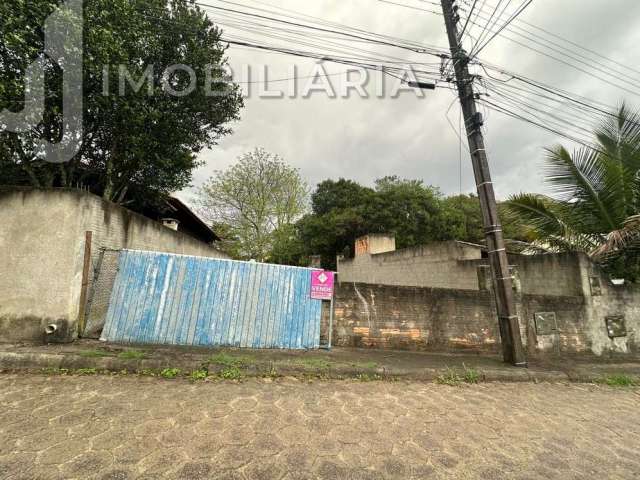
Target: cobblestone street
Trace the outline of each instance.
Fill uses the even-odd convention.
[[[294,380],[253,380],[242,383],[172,381],[137,377],[67,377],[28,375],[0,375],[0,477],[4,479],[221,479],[421,479],[425,478],[538,479],[623,479],[640,478],[640,395],[637,389],[616,389],[591,385],[531,384],[492,384],[452,387],[427,383],[383,382],[302,382]]]

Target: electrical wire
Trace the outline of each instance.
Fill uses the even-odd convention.
[[[526,0],[519,10],[516,11],[503,25],[503,26],[498,29],[484,44],[477,49],[473,55],[474,57],[479,55],[493,39],[494,39],[506,28],[531,4],[534,0]]]

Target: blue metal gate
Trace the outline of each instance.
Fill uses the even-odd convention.
[[[310,299],[310,282],[312,269],[150,252],[123,250],[120,257],[119,268],[112,293],[102,338],[111,342],[261,348],[309,349],[319,348],[320,337],[321,301]]]

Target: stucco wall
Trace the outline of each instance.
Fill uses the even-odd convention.
[[[58,325],[57,340],[70,340],[76,335],[80,300],[84,254],[85,231],[93,231],[92,266],[96,265],[101,248],[150,250],[193,255],[225,258],[223,254],[213,247],[111,203],[86,192],[62,189],[39,190],[31,189],[2,189],[0,193],[0,296],[0,341],[8,342],[23,341],[45,342],[44,327],[52,322]],[[92,270],[88,279],[94,278]]]

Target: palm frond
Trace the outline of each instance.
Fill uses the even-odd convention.
[[[606,237],[605,241],[599,246],[593,250],[590,254],[595,260],[604,260],[608,257],[630,249],[640,247],[640,215],[633,215],[626,219],[623,228],[611,231]]]
[[[507,220],[525,227],[529,227],[535,230],[540,238],[551,235],[561,235],[567,228],[561,218],[561,208],[558,202],[544,195],[520,193],[520,194],[511,196],[503,205],[504,213]]]
[[[576,222],[584,222],[586,226],[591,227],[596,223],[602,226],[605,231],[617,228],[617,224],[611,216],[608,208],[601,195],[606,183],[606,171],[597,151],[587,148],[576,150],[572,156],[565,148],[560,146],[549,150],[546,161],[545,176],[552,190],[560,201],[571,202],[580,208],[574,208],[573,215]]]

